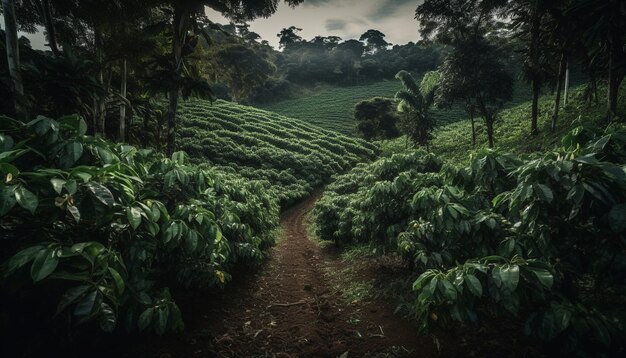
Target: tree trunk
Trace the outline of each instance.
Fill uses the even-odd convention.
[[[55,56],[60,56],[60,51],[58,47],[56,36],[56,31],[54,25],[51,9],[49,2],[49,0],[42,0],[35,2],[42,17],[44,21],[44,25],[46,33],[46,37],[48,41],[48,45],[52,51]]]
[[[532,13],[531,34],[531,60],[532,82],[532,99],[531,122],[531,134],[535,136],[538,132],[538,127],[537,123],[538,119],[538,100],[539,98],[541,85],[539,75],[539,53],[540,31],[541,18],[539,12],[539,0],[535,0],[535,2]]]
[[[560,105],[560,99],[562,88],[564,72],[567,65],[567,60],[564,53],[563,55],[562,53],[561,58],[559,65],[559,71],[557,77],[557,85],[555,102],[551,125],[551,131],[554,132],[556,128],[556,124],[558,117]]]
[[[182,4],[176,5],[174,11],[173,28],[172,51],[174,59],[176,78],[182,70],[182,52],[187,30],[191,10],[188,4]],[[167,118],[168,131],[167,136],[167,153],[170,155],[174,153],[176,148],[176,114],[180,87],[177,81],[169,91],[168,95],[169,99]]]
[[[607,105],[607,115],[609,121],[617,116],[617,105],[619,92],[619,88],[622,81],[624,75],[622,71],[615,68],[620,60],[619,58],[615,58],[617,53],[614,48],[609,51],[608,82]]]
[[[126,138],[126,103],[123,103],[120,107],[119,138],[121,142],[125,142]],[[127,94],[127,60],[123,58],[121,66],[121,86],[120,93],[124,100],[126,100]]]
[[[2,6],[5,24],[6,50],[7,60],[10,78],[10,89],[14,105],[15,114],[19,117],[26,117],[24,109],[21,104],[24,95],[24,91],[20,68],[20,60],[16,18],[14,0],[2,0]]]
[[[493,116],[488,114],[485,118],[489,147],[489,148],[493,148],[494,146],[494,140],[493,121]]]
[[[569,60],[566,60],[565,68],[566,66],[565,75],[564,89],[563,100],[563,104],[566,105],[568,101],[568,93],[570,78],[570,67]]]
[[[167,119],[168,132],[167,133],[167,155],[170,156],[175,152],[176,146],[176,125],[177,123],[176,118],[176,114],[179,94],[177,89],[173,89],[168,93],[169,101]]]
[[[102,45],[103,40],[102,35],[98,26],[94,25],[94,44],[97,61],[98,70],[97,77],[98,82],[101,87],[104,88],[104,77]],[[95,97],[94,100],[94,110],[95,132],[95,136],[105,136],[105,109],[104,98]]]
[[[470,117],[472,132],[472,146],[475,146],[476,142],[476,134],[475,125],[474,114],[474,110],[470,111]]]

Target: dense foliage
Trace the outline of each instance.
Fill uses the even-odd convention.
[[[169,292],[168,286],[201,287],[221,286],[231,280],[231,270],[237,265],[255,265],[263,258],[262,250],[272,244],[278,223],[278,203],[266,184],[247,180],[209,168],[203,169],[186,163],[186,154],[176,152],[171,159],[149,150],[115,144],[85,135],[87,125],[78,116],[68,116],[55,120],[40,116],[26,124],[0,116],[0,237],[2,268],[2,306],[11,305],[12,311],[4,311],[3,329],[19,332],[20,322],[27,325],[34,320],[42,323],[42,317],[53,317],[61,328],[64,322],[98,324],[104,331],[112,331],[119,325],[129,331],[151,330],[159,334],[184,327],[179,310]]]
[[[600,290],[604,298],[619,297],[624,281],[626,264],[626,130],[612,127],[604,133],[580,126],[563,138],[561,150],[527,159],[490,150],[474,158],[468,168],[458,168],[444,164],[435,156],[421,152],[394,155],[369,165],[361,165],[331,184],[315,209],[318,232],[322,238],[344,243],[356,241],[373,243],[400,252],[414,270],[420,273],[413,286],[416,296],[414,310],[421,329],[426,330],[459,322],[478,324],[489,317],[508,315],[526,320],[525,333],[549,343],[560,352],[617,352],[623,350],[624,326],[618,317],[594,308],[599,303],[590,292]]]
[[[271,186],[271,193],[279,198],[281,205],[287,205],[305,197],[315,188],[328,181],[333,174],[347,170],[359,162],[373,159],[378,151],[377,147],[362,140],[345,136],[338,133],[318,128],[303,122],[269,112],[224,101],[211,102],[200,100],[191,100],[181,106],[179,113],[182,123],[179,133],[181,148],[190,154],[194,161],[201,163],[207,162],[248,178],[268,181]]]

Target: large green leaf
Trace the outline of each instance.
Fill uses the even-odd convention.
[[[470,292],[474,295],[478,297],[482,297],[482,286],[480,282],[477,277],[471,274],[467,274],[469,275],[465,275],[465,284],[468,288]]]
[[[110,190],[103,185],[95,182],[87,183],[87,187],[91,192],[97,200],[104,204],[108,207],[112,207],[114,204],[114,199],[113,195]]]
[[[15,198],[18,203],[25,209],[34,214],[36,209],[38,206],[38,199],[36,195],[24,187],[20,185],[15,190]]]
[[[439,290],[442,292],[443,296],[449,300],[455,300],[457,296],[457,291],[452,283],[451,283],[446,279],[444,279],[439,281]]]
[[[47,249],[39,252],[33,263],[31,267],[31,276],[34,282],[37,282],[42,280],[49,276],[56,268],[58,264],[59,260],[56,256],[54,249]]]
[[[141,211],[139,208],[135,207],[130,207],[126,209],[127,217],[128,220],[132,228],[136,230],[139,226],[140,226],[142,217],[141,216]]]
[[[505,288],[512,292],[516,289],[519,282],[519,265],[508,265],[502,268],[501,268],[499,272],[502,283]]]
[[[166,330],[167,326],[168,318],[169,313],[167,308],[163,306],[163,308],[157,310],[157,319],[155,325],[155,332],[160,336],[164,334]]]
[[[94,309],[95,304],[99,291],[95,290],[85,296],[79,301],[74,310],[74,315],[80,317],[85,318],[89,317],[92,313]]]
[[[81,157],[83,153],[83,145],[79,142],[72,142],[66,144],[60,154],[59,163],[62,168],[69,168],[73,166]]]
[[[60,195],[62,193],[63,187],[67,182],[65,180],[58,178],[51,178],[50,181],[56,193]]]
[[[138,327],[140,331],[144,331],[147,327],[149,327],[153,319],[154,313],[154,308],[150,307],[143,311],[141,315],[139,317],[138,323]]]
[[[5,215],[14,207],[16,203],[15,194],[15,190],[16,186],[5,186],[0,188],[0,217]]]
[[[103,302],[100,307],[100,315],[99,324],[101,329],[105,332],[111,332],[115,329],[117,321],[116,314],[112,308],[107,304]]]
[[[90,286],[86,285],[79,286],[73,287],[65,291],[65,292],[61,298],[57,307],[57,314],[58,314],[65,310],[67,307],[76,302],[89,290]]]

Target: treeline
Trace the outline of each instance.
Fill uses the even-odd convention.
[[[554,131],[558,125],[559,110],[563,102],[567,102],[570,73],[573,67],[585,74],[588,80],[584,95],[586,102],[598,101],[598,90],[606,91],[606,105],[607,121],[619,120],[623,115],[618,112],[619,89],[626,72],[626,10],[620,1],[565,0],[561,1],[508,1],[458,0],[445,2],[432,0],[417,6],[416,15],[422,37],[448,49],[436,73],[431,73],[421,88],[408,72],[399,72],[397,78],[401,80],[406,89],[396,94],[397,112],[389,99],[384,106],[379,100],[366,101],[357,106],[357,122],[362,136],[369,138],[385,138],[399,133],[388,128],[394,124],[391,116],[395,116],[400,128],[418,145],[427,145],[435,124],[430,113],[433,107],[449,108],[453,103],[462,104],[472,123],[472,143],[476,140],[475,119],[482,119],[490,147],[495,146],[494,125],[503,106],[512,99],[515,77],[519,76],[530,85],[532,100],[528,133],[535,136],[539,131],[539,97],[548,89],[555,95],[549,130]],[[374,101],[379,101],[379,109],[360,116],[358,108],[371,107]],[[432,84],[432,76],[439,78]]]
[[[211,54],[207,60],[211,80],[219,90],[217,95],[224,99],[252,103],[270,102],[292,96],[297,93],[300,87],[310,87],[320,84],[339,86],[361,85],[385,79],[392,79],[397,72],[404,69],[419,73],[435,69],[440,63],[444,46],[423,42],[394,45],[387,42],[384,34],[376,30],[369,30],[362,35],[359,40],[351,39],[345,40],[337,36],[316,36],[308,41],[297,34],[302,30],[294,26],[282,29],[278,34],[281,52],[273,48],[258,34],[249,30],[249,24],[230,24],[222,25],[216,30],[209,50]]]
[[[211,32],[220,31],[220,27],[209,20],[203,11],[206,5],[236,22],[242,22],[273,14],[279,1],[194,0],[190,1],[150,0],[115,2],[88,1],[72,2],[56,0],[4,0],[1,5],[5,26],[0,47],[5,56],[0,59],[0,90],[4,94],[0,100],[0,113],[24,120],[40,114],[53,118],[76,112],[88,121],[88,133],[122,141],[156,139],[154,143],[144,143],[166,148],[169,154],[175,152],[178,102],[193,95],[212,99],[214,95],[209,84],[209,66],[228,63],[228,56],[217,53],[214,63],[207,60],[209,55],[206,44],[212,43]],[[18,38],[18,30],[32,33],[43,27],[49,51],[32,50],[27,38]],[[231,83],[240,80],[245,87],[247,78],[232,72]],[[291,6],[299,4],[302,0],[285,0]],[[151,133],[162,127],[168,128],[157,133]]]

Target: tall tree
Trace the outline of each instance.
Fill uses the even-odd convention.
[[[357,132],[366,140],[377,139],[388,139],[397,137],[399,134],[396,126],[397,118],[395,114],[393,101],[386,98],[376,97],[369,100],[362,101],[355,106],[355,116]]]
[[[371,29],[361,35],[359,39],[361,41],[365,41],[367,45],[368,52],[372,54],[378,51],[386,49],[389,44],[385,39],[386,35],[377,30]]]
[[[404,117],[401,121],[401,129],[415,145],[427,146],[429,141],[432,137],[432,131],[435,125],[433,117],[429,111],[434,101],[434,94],[438,85],[440,74],[437,72],[428,72],[424,77],[420,87],[411,74],[403,70],[396,75],[396,79],[400,80],[404,88],[396,93],[395,99],[398,103],[397,111]]]
[[[268,17],[276,12],[279,0],[167,0],[166,3],[172,6],[173,10],[172,19],[172,50],[173,70],[178,77],[184,69],[183,62],[185,54],[185,49],[193,38],[187,37],[192,32],[202,31],[203,27],[199,26],[204,15],[204,6],[209,7],[237,23],[252,20],[259,17]],[[176,111],[178,107],[179,92],[181,87],[177,84],[169,91],[168,119],[167,152],[170,154],[174,152],[176,147]],[[284,0],[284,2],[292,6],[300,4],[303,0]]]
[[[302,37],[297,33],[303,30],[294,26],[290,26],[290,27],[282,29],[277,35],[279,38],[279,47],[286,51],[290,50],[297,44],[303,41]]]
[[[626,73],[626,7],[622,0],[605,0],[601,1],[585,0],[572,0],[565,14],[574,18],[577,24],[578,34],[588,46],[588,54],[592,61],[603,63],[607,74],[607,114],[609,121],[617,116],[617,104],[620,85]]]
[[[506,102],[511,100],[513,92],[513,78],[508,74],[500,60],[500,55],[494,47],[483,40],[475,40],[458,44],[446,58],[440,67],[441,79],[439,86],[436,92],[436,100],[439,105],[450,105],[453,101],[462,100],[466,103],[471,103],[471,110],[475,109],[483,118],[487,132],[489,147],[493,147],[495,143],[494,138],[494,126],[498,112]]]
[[[15,113],[20,117],[24,115],[24,111],[20,103],[22,101],[24,94],[24,90],[20,68],[20,57],[17,30],[17,24],[14,0],[2,0],[2,7],[5,25],[6,47],[6,53],[10,79],[10,88],[13,99]]]

